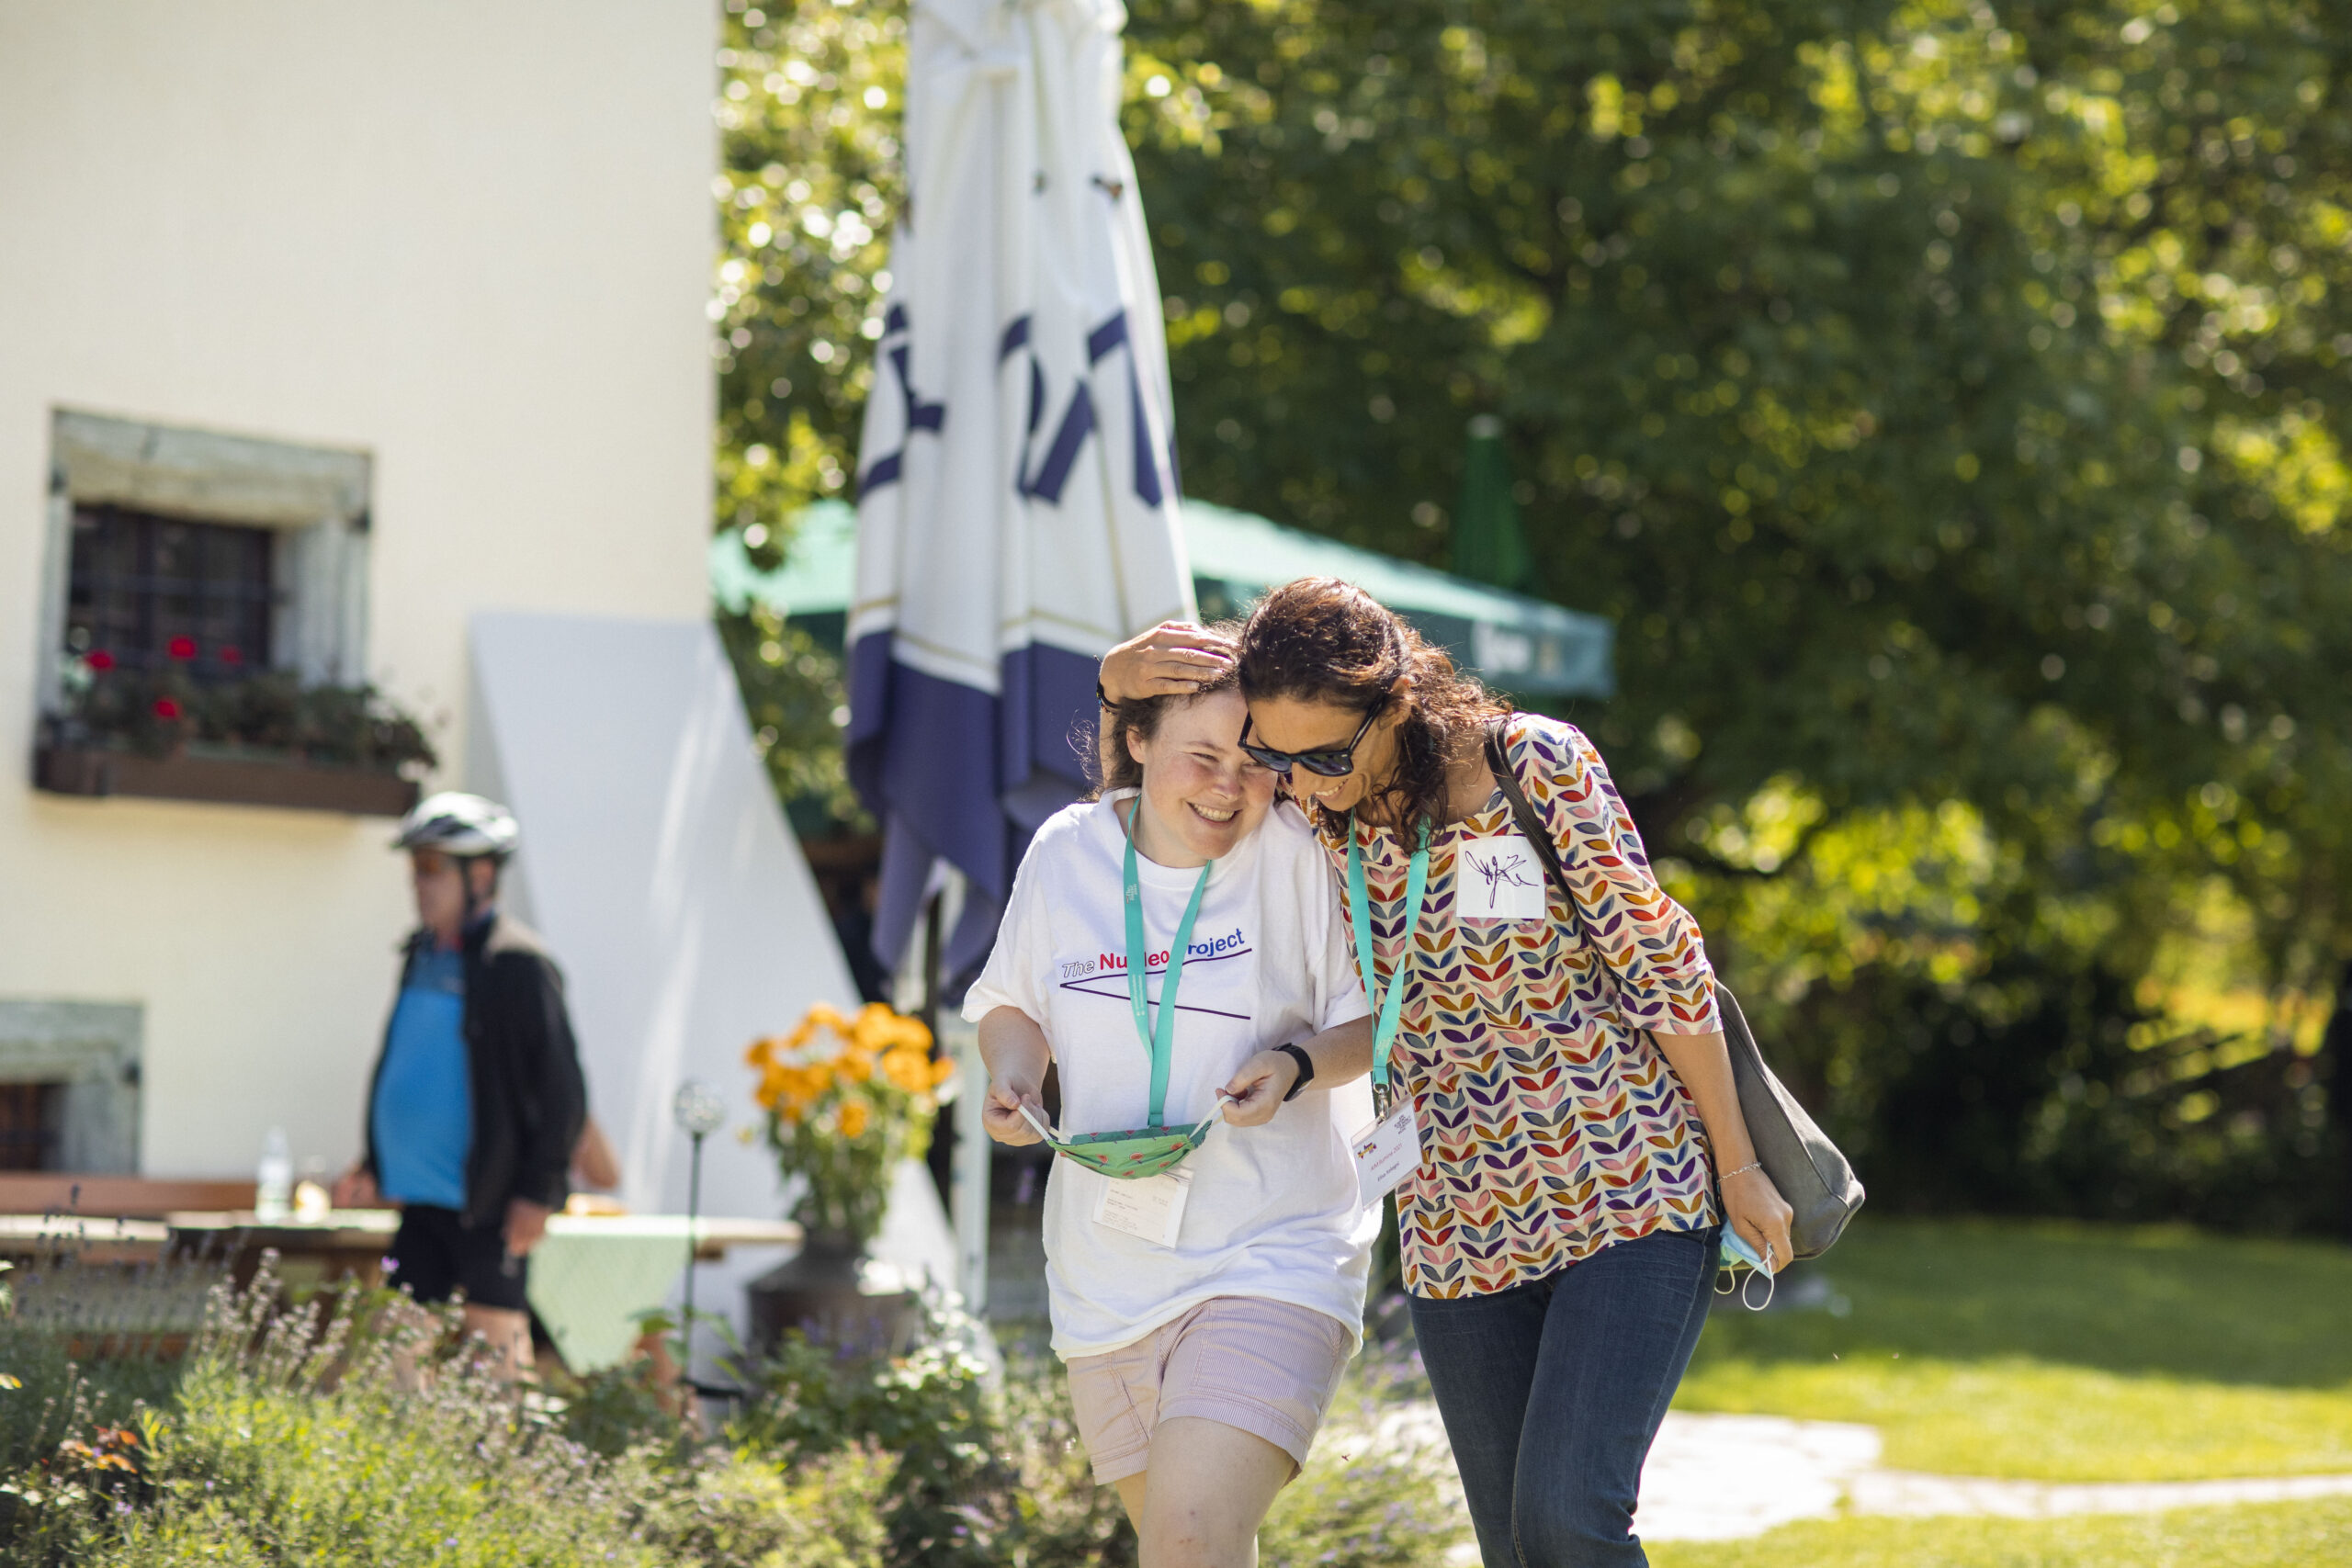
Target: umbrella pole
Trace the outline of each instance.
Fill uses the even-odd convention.
[[[687,1235],[687,1253],[682,1325],[682,1377],[693,1387],[692,1343],[695,1312],[695,1292],[698,1247],[697,1226],[700,1171],[705,1134],[697,1132],[692,1134]]]

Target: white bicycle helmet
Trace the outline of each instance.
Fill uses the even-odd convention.
[[[458,860],[486,857],[502,862],[515,852],[519,840],[519,827],[507,807],[480,795],[459,792],[441,792],[423,799],[403,819],[391,847],[401,852],[433,848]]]

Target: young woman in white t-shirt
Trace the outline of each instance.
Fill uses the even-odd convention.
[[[1172,940],[1197,892],[1198,906],[1178,975],[1163,1106],[1168,1127],[1217,1119],[1170,1180],[1126,1181],[1057,1156],[1047,1186],[1044,1221],[1054,1348],[1067,1364],[1075,1415],[1098,1483],[1115,1485],[1142,1541],[1143,1560],[1248,1568],[1265,1511],[1303,1462],[1344,1366],[1360,1340],[1368,1256],[1381,1213],[1362,1203],[1348,1137],[1370,1121],[1371,1021],[1334,895],[1307,823],[1238,747],[1246,707],[1230,682],[1192,697],[1148,698],[1105,710],[1107,787],[1099,800],[1069,807],[1042,827],[1022,865],[992,957],[965,1002],[991,1078],[984,1122],[999,1142],[1035,1144],[1047,1065],[1059,1066],[1061,1140],[1146,1126],[1154,1062],[1127,989],[1129,867],[1142,908],[1148,1027],[1158,1031]]]

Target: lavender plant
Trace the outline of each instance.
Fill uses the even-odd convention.
[[[326,1291],[290,1301],[267,1262],[247,1290],[187,1261],[143,1269],[86,1266],[66,1259],[19,1274],[21,1314],[0,1325],[0,1360],[24,1385],[0,1391],[0,1568],[150,1568],[153,1564],[333,1562],[355,1568],[569,1568],[574,1564],[695,1564],[707,1568],[1135,1568],[1136,1546],[1113,1491],[1093,1486],[1054,1362],[1023,1355],[993,1375],[977,1327],[947,1301],[930,1302],[923,1343],[897,1358],[796,1339],[763,1369],[756,1395],[721,1440],[681,1440],[677,1413],[621,1373],[559,1384],[569,1397],[519,1392],[492,1376],[458,1337],[455,1309],[429,1311],[389,1292]],[[1462,1533],[1430,1456],[1391,1430],[1419,1391],[1408,1361],[1362,1362],[1323,1452],[1277,1508],[1264,1537],[1268,1563],[1329,1563],[1340,1568],[1433,1568]],[[198,1280],[210,1287],[183,1359],[168,1359]]]

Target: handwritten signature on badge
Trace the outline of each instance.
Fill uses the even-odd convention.
[[[1493,908],[1504,886],[1527,889],[1535,886],[1527,876],[1525,864],[1516,857],[1498,853],[1486,860],[1474,853],[1464,855],[1475,871],[1482,876],[1486,884],[1488,908]]]

